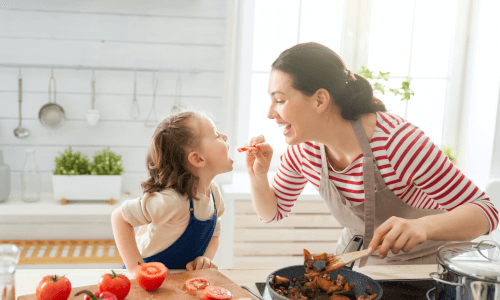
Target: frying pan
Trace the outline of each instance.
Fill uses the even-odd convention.
[[[351,263],[350,265],[333,271],[329,273],[332,279],[336,279],[338,274],[344,277],[348,283],[355,285],[353,290],[359,295],[367,295],[366,287],[370,285],[373,289],[373,293],[378,295],[375,300],[381,299],[383,292],[381,285],[371,278],[361,273],[352,270],[354,263]],[[291,280],[295,277],[303,277],[305,273],[304,265],[295,265],[276,270],[267,277],[266,286],[273,300],[289,300],[288,298],[280,295],[271,288],[270,284],[272,279],[271,276],[276,275],[287,278]],[[360,250],[363,240],[361,236],[354,236],[343,252],[350,252]],[[330,299],[331,295],[324,295],[314,299],[321,300],[326,300]]]

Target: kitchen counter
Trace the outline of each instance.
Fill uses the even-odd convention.
[[[71,282],[73,287],[98,284],[97,283],[102,274],[111,272],[109,269],[68,269],[64,270],[56,269],[38,269],[34,270],[17,270],[15,278],[16,282],[16,296],[30,294],[34,294],[37,285],[39,281],[44,275],[51,274],[65,275]],[[360,269],[355,267],[354,270],[371,277],[376,280],[381,279],[401,279],[424,278],[429,278],[429,273],[437,270],[437,265],[422,265],[406,266],[368,266]],[[258,292],[255,282],[264,282],[268,275],[276,269],[220,269],[219,271],[227,277],[239,285],[245,285]],[[115,273],[123,273],[132,278],[127,272],[121,269],[115,269]],[[185,270],[174,270],[171,272],[181,272]]]

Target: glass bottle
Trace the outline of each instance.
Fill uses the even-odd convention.
[[[29,147],[26,151],[26,156],[22,174],[21,183],[22,190],[21,193],[21,199],[26,202],[35,202],[40,200],[41,192],[41,175],[39,171],[35,155],[35,149]]]
[[[15,269],[20,257],[20,250],[16,245],[12,244],[0,244],[0,300],[15,300]]]

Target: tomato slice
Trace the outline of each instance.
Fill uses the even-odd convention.
[[[193,278],[186,281],[186,286],[190,291],[194,291],[204,289],[208,286],[210,285],[210,283],[207,279],[203,278]]]
[[[216,300],[228,300],[232,298],[232,294],[226,289],[221,287],[213,286],[207,286],[203,292],[202,296],[206,297],[201,299]]]
[[[249,146],[245,147],[242,147],[237,149],[239,153],[240,152],[255,150],[260,150],[260,148],[256,146]]]

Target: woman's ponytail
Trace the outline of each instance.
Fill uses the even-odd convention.
[[[356,120],[361,114],[372,113],[378,111],[386,111],[384,104],[378,99],[373,96],[373,89],[370,83],[364,78],[346,69],[345,65],[338,55],[332,50],[327,47],[317,43],[311,42],[307,43],[298,44],[282,52],[278,58],[272,63],[272,68],[281,70],[289,74],[294,78],[293,87],[298,90],[307,95],[313,95],[318,89],[323,88],[327,90],[334,102],[340,109],[343,118],[349,120]]]

